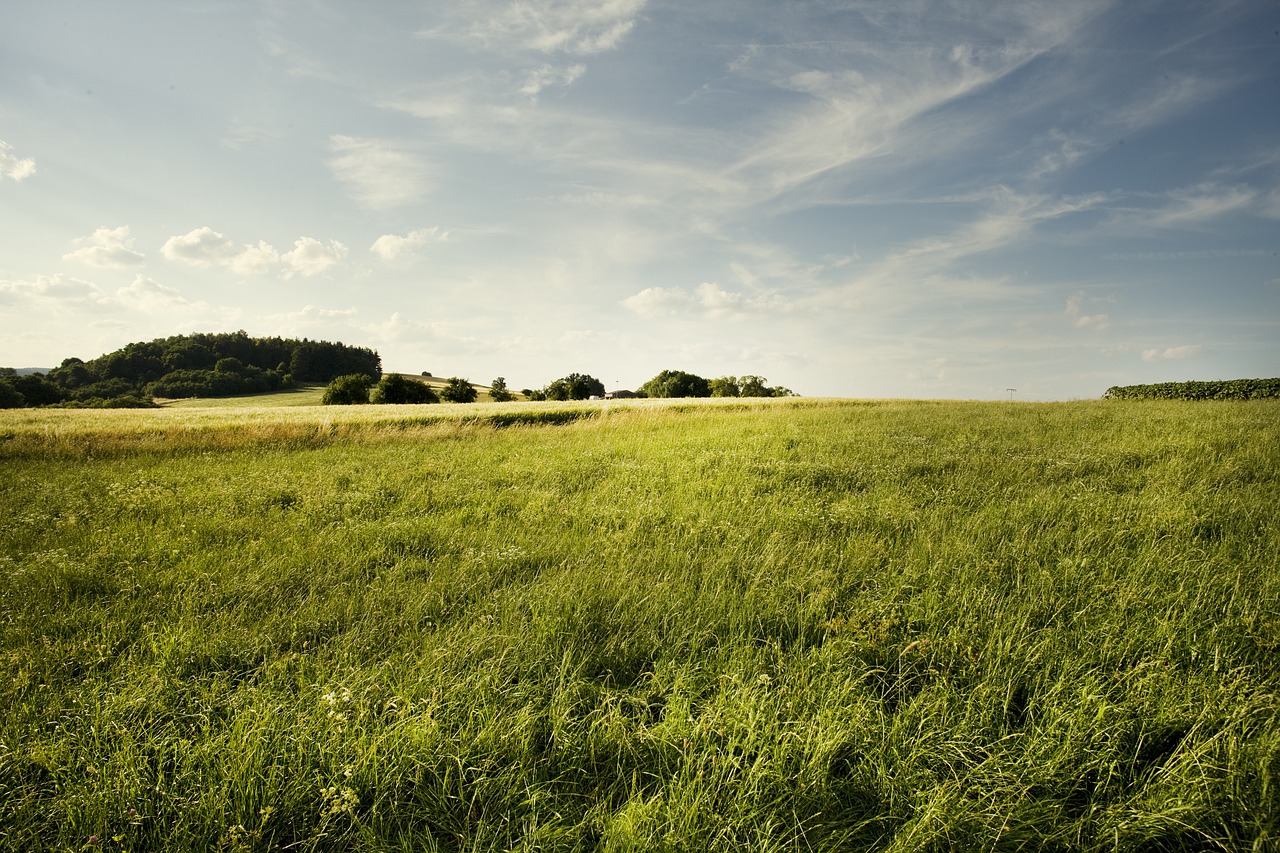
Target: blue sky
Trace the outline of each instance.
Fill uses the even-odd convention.
[[[1098,397],[1110,384],[1280,375],[1280,4],[1215,0],[998,2],[647,2],[643,0],[466,0],[457,3],[191,0],[101,3],[15,0],[0,10],[0,366],[54,366],[69,355],[88,359],[132,341],[204,330],[339,340],[378,349],[386,369],[537,387],[573,371],[632,389],[666,367],[712,376],[754,373],[808,396],[995,398],[1046,400]]]

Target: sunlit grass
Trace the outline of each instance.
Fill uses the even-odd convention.
[[[16,849],[141,849],[446,850],[1138,850],[1271,849],[1280,837],[1280,577],[1276,569],[1280,407],[1274,404],[940,403],[781,400],[700,405],[640,403],[4,413],[0,420],[1,497],[7,520],[0,547],[0,846]]]

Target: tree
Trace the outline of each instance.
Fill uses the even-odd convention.
[[[489,393],[492,400],[496,402],[508,402],[515,399],[515,394],[508,389],[505,378],[500,376],[490,382],[490,388]]]
[[[22,408],[27,405],[25,398],[11,383],[7,378],[0,378],[0,409],[9,408]]]
[[[476,390],[467,379],[458,377],[451,377],[440,393],[441,399],[447,402],[458,403],[472,403],[476,401],[478,394]]]
[[[704,378],[684,371],[664,370],[638,389],[639,393],[651,398],[706,397],[712,396],[708,381]]]
[[[49,380],[41,373],[32,373],[7,380],[14,389],[23,396],[27,406],[42,406],[55,404],[63,401],[66,396],[64,391],[58,386]]]
[[[752,375],[744,375],[739,381],[739,396],[746,397],[770,397],[775,396],[772,389],[767,386],[767,381],[764,377]]]
[[[735,397],[739,396],[740,391],[737,378],[732,376],[727,376],[709,380],[709,387],[712,397]]]
[[[410,379],[400,374],[385,374],[371,393],[371,402],[375,404],[410,404],[439,403],[440,399],[432,388],[425,383]]]
[[[368,375],[362,373],[344,375],[333,379],[325,389],[321,402],[326,405],[338,405],[365,404],[369,403],[369,392],[372,382]]]
[[[604,384],[598,379],[586,374],[572,373],[567,376],[553,381],[543,390],[544,400],[580,400],[587,399],[592,396],[603,396],[605,392]]]

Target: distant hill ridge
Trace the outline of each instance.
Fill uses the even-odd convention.
[[[231,333],[196,333],[133,343],[88,361],[73,357],[65,359],[60,366],[43,371],[34,369],[6,370],[0,378],[0,404],[6,407],[56,405],[148,404],[150,398],[222,397],[279,390],[300,383],[326,383],[341,375],[364,374],[377,381],[381,374],[381,356],[371,349],[332,342],[280,337],[252,338],[244,330]]]

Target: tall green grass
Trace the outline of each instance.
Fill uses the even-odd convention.
[[[736,405],[429,407],[436,415],[354,411],[57,413],[53,422],[6,414],[0,424],[0,847],[14,850],[209,850],[1271,850],[1280,845],[1280,530],[1280,406],[1270,402],[1057,404],[768,401]]]

